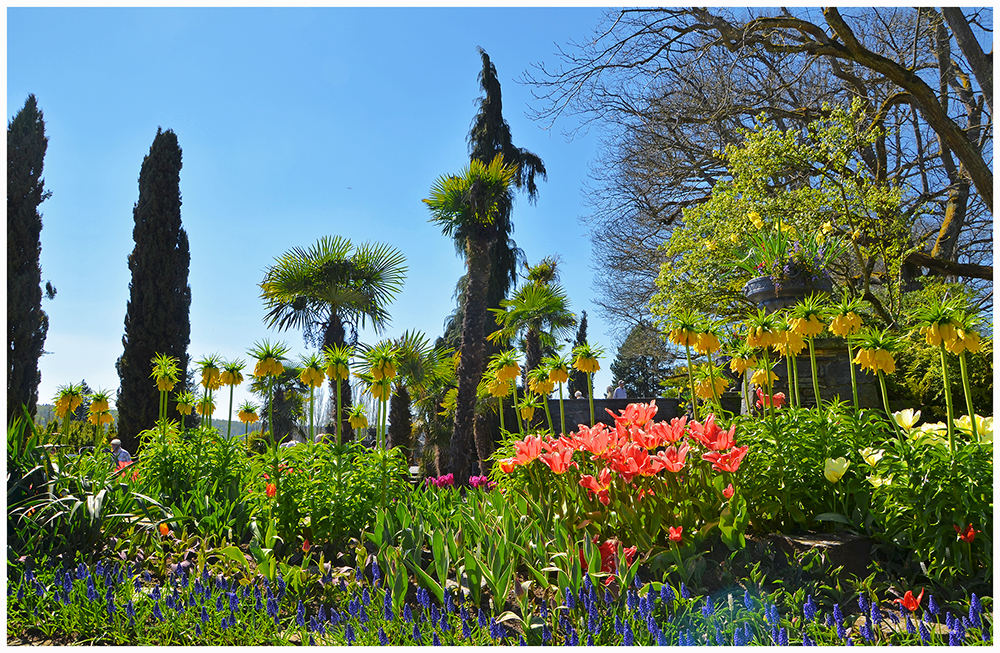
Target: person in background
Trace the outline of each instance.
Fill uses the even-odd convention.
[[[114,466],[119,469],[132,462],[132,458],[129,452],[122,447],[119,439],[115,438],[110,441],[112,459]]]
[[[614,386],[610,385],[606,388],[605,394],[605,398],[610,400],[613,396],[613,387]]]
[[[614,392],[613,399],[623,399],[627,398],[626,393],[624,386],[624,380],[620,380],[617,387]]]
[[[574,398],[577,399],[583,399],[584,397],[582,391],[577,390],[575,393]]]

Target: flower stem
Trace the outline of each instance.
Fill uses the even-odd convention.
[[[314,392],[315,388],[310,384],[310,432],[309,430],[310,438],[310,444],[314,443],[315,440],[314,435]]]
[[[686,342],[685,346],[687,359],[687,371],[689,382],[692,414],[695,421],[698,419],[697,404],[697,398],[694,390],[693,375],[690,349],[690,345]]]
[[[786,356],[786,363],[788,386],[789,391],[788,396],[789,402],[793,405],[798,406],[794,401],[793,387],[794,379],[794,375],[792,361],[792,357],[789,352]]]
[[[545,411],[550,432],[554,433],[554,429],[551,415],[548,403],[548,395],[542,397],[542,401]]]
[[[227,433],[227,440],[231,437],[232,415],[232,407],[233,401],[234,385],[230,384],[230,394],[229,409],[227,414],[228,418]],[[183,415],[182,417],[182,432],[183,430]]]
[[[974,411],[971,394],[971,390],[964,350],[959,355],[960,368],[968,413],[971,423],[973,439],[976,443],[980,442],[977,430],[976,416]]]
[[[859,406],[857,386],[856,373],[853,360],[854,358],[853,349],[850,343],[850,339],[846,341],[849,357],[848,359],[851,377],[853,400],[855,412],[859,410]]]
[[[808,339],[813,386],[815,396],[816,406],[817,409],[821,409],[822,405],[818,381],[817,366],[814,345],[814,339],[811,335]]]
[[[950,378],[946,362],[945,347],[943,342],[939,344],[945,395],[947,410],[947,426],[950,451],[953,461],[955,457],[956,451],[954,432],[954,413],[953,402],[950,385]]]
[[[885,409],[889,420],[892,425],[895,432],[899,435],[901,440],[905,439],[902,429],[896,422],[889,405],[884,373],[882,370],[877,370],[877,374],[879,381]]]
[[[341,381],[338,377],[336,381],[337,390],[336,427],[337,441],[338,449],[342,443],[342,418],[341,395]]]
[[[590,411],[590,426],[593,427],[595,423],[594,411],[593,392],[593,372],[589,372],[591,373],[587,373],[588,391],[588,395]]]
[[[559,382],[559,401],[561,424],[561,433],[564,434],[566,433],[565,417],[563,401],[563,384]]]
[[[795,403],[796,407],[801,407],[801,400],[799,388],[797,366],[797,359],[793,354],[792,359],[792,372],[794,380],[794,395]]]
[[[502,433],[506,431],[504,421],[504,415],[503,396],[498,397],[499,413],[500,424]]]
[[[513,384],[513,403],[515,415],[516,419],[518,423],[518,429],[520,434],[524,436],[524,425],[522,419],[520,410],[518,406],[518,396],[516,383],[512,379],[511,383]]]

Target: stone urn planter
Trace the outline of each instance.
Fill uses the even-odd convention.
[[[828,294],[832,292],[832,284],[829,278],[823,278],[815,281],[801,276],[794,276],[783,280],[777,284],[768,276],[762,276],[750,280],[744,287],[744,292],[747,297],[769,313],[782,308],[793,305],[813,292],[820,292]]]
[[[852,400],[849,360],[846,343],[842,338],[820,337],[815,340],[817,364],[817,375],[821,398],[825,401],[837,399],[848,402]],[[768,313],[796,304],[811,293],[816,292],[828,294],[832,293],[832,284],[828,277],[816,281],[798,276],[794,276],[776,285],[768,275],[749,280],[744,288],[745,295]],[[875,375],[856,369],[859,399],[859,405],[864,408],[880,407],[881,398]],[[810,360],[806,350],[796,358],[799,392],[804,407],[815,406]],[[779,378],[774,385],[774,392],[781,392],[789,396],[789,383],[786,365],[782,359],[773,369]],[[749,409],[744,404],[741,408],[744,415]]]

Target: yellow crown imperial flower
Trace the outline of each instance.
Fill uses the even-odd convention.
[[[326,367],[326,375],[331,379],[335,381],[342,381],[350,378],[349,366],[343,362],[337,362]]]
[[[721,346],[719,339],[714,333],[709,332],[698,333],[694,345],[697,352],[704,354],[709,353],[713,353],[719,350]]]
[[[240,385],[244,381],[242,374],[237,371],[224,370],[220,374],[220,380],[222,384],[232,386]]]
[[[207,417],[213,414],[215,410],[215,406],[214,402],[208,401],[208,397],[206,397],[199,401],[197,407],[198,413],[204,417]]]
[[[594,373],[601,369],[598,359],[596,358],[577,357],[573,364],[574,368],[585,373]]]
[[[679,346],[685,346],[696,345],[698,334],[696,331],[679,327],[670,331],[669,336],[672,343]]]
[[[172,391],[175,385],[175,382],[167,378],[158,378],[156,384],[157,382],[157,389],[160,391]]]
[[[205,367],[202,371],[202,379],[201,384],[205,387],[210,390],[218,389],[221,385],[221,378],[220,369],[213,367]]]
[[[491,396],[498,397],[504,397],[510,394],[510,386],[509,381],[505,381],[497,379],[488,385],[488,391]]]
[[[780,341],[780,335],[774,331],[766,330],[760,327],[755,327],[750,330],[747,339],[747,345],[751,347],[769,347]]]
[[[748,369],[757,367],[758,361],[754,355],[747,358],[735,357],[730,360],[730,369],[737,374],[744,374]]]
[[[177,412],[183,415],[187,416],[192,414],[194,408],[191,404],[181,403],[177,403],[176,408]]]
[[[542,396],[546,396],[554,390],[555,385],[551,380],[545,379],[532,379],[528,381],[530,389],[537,394]]]
[[[258,422],[259,418],[255,411],[250,411],[242,410],[238,412],[238,417],[242,423],[246,424]]]
[[[109,402],[105,399],[94,399],[89,408],[90,413],[94,414],[109,410]]]
[[[565,367],[559,366],[555,366],[549,372],[549,381],[554,384],[565,383],[568,381],[569,377],[568,373]]]
[[[770,377],[770,382],[772,383],[778,380],[778,376],[772,370],[756,369],[751,378],[751,383],[760,387],[766,387],[768,381],[768,377]]]
[[[830,329],[831,333],[842,337],[852,335],[860,330],[863,325],[860,317],[852,311],[842,315],[837,315],[831,320]]]
[[[299,376],[300,380],[306,385],[313,388],[318,388],[323,385],[325,378],[323,371],[315,367],[307,366],[302,371]]]
[[[713,379],[707,378],[700,380],[695,389],[696,396],[707,400],[712,398],[717,395],[721,395],[728,385],[728,381],[722,377],[717,377]],[[714,396],[712,386],[714,381],[715,391]]]
[[[112,423],[113,419],[112,415],[107,411],[100,413],[94,413],[90,414],[88,418],[88,422],[95,425],[102,424],[108,424]]]
[[[534,415],[535,407],[533,406],[523,406],[519,408],[519,411],[523,420],[530,421]]]
[[[794,318],[789,321],[790,329],[797,334],[804,337],[814,337],[823,332],[824,325],[814,313],[806,318]]]
[[[361,406],[355,406],[349,417],[349,422],[352,429],[365,429],[368,425],[368,420]]]
[[[518,364],[514,362],[514,364],[505,366],[498,369],[496,373],[497,379],[504,382],[508,382],[517,378],[520,374],[521,370]]]

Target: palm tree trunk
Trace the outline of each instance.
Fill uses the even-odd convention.
[[[540,336],[537,328],[532,325],[525,333],[524,342],[525,340],[526,370],[529,373],[540,365],[542,356]]]
[[[352,407],[350,379],[340,381],[341,417],[342,443],[352,442],[353,438],[353,432],[347,417]],[[323,348],[333,345],[343,346],[346,339],[346,331],[338,313],[333,313],[330,318],[324,331]],[[326,422],[326,429],[328,433],[336,433],[337,417],[337,408],[336,401],[331,401],[331,410]],[[337,381],[330,379],[329,383],[332,399],[337,397]],[[335,441],[335,436],[331,436],[331,441]]]
[[[458,383],[455,424],[451,444],[452,471],[457,485],[466,485],[471,472],[475,422],[476,389],[482,375],[485,344],[485,321],[487,313],[486,295],[490,272],[489,248],[490,240],[484,237],[470,237],[466,249],[468,275],[467,298],[460,349],[460,361],[456,372]]]

